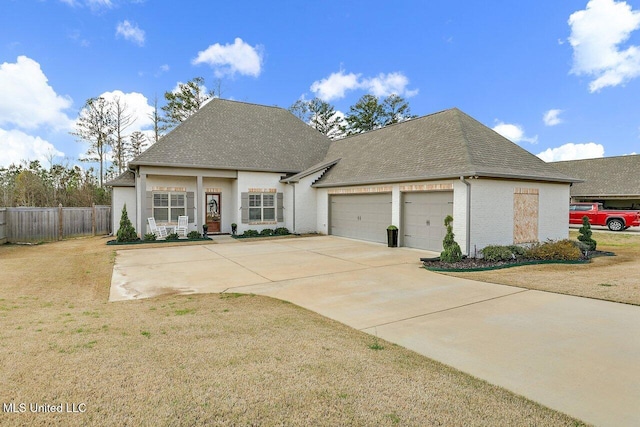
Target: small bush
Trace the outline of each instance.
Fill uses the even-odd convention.
[[[153,241],[157,240],[157,238],[156,234],[152,233],[146,233],[144,236],[144,241]]]
[[[187,238],[190,239],[199,239],[201,236],[199,232],[194,230],[192,231],[191,231],[187,234]]]
[[[260,234],[262,236],[271,236],[274,234],[274,230],[272,229],[266,228],[262,230],[261,229]]]
[[[597,246],[597,242],[592,238],[592,233],[591,228],[588,217],[584,216],[582,219],[583,224],[579,231],[578,241],[582,242],[588,246],[590,251],[595,251]]]
[[[259,236],[260,233],[256,230],[252,229],[249,229],[245,231],[242,236],[245,237],[254,237]]]
[[[508,246],[507,246],[516,258],[523,257],[527,254],[527,248],[525,247],[520,246],[516,245],[510,245]]]
[[[274,230],[274,234],[277,235],[286,235],[290,234],[289,230],[285,227],[279,227]]]
[[[459,262],[462,258],[461,248],[457,242],[455,242],[454,237],[453,228],[451,224],[453,221],[453,217],[449,214],[444,221],[444,225],[446,226],[447,232],[443,240],[443,250],[440,256],[441,261],[451,263]]]
[[[483,256],[485,260],[493,262],[498,261],[505,261],[510,260],[515,258],[515,255],[509,246],[491,245],[485,247],[480,251]]]
[[[138,240],[137,234],[130,220],[129,220],[125,204],[122,209],[120,222],[120,226],[117,232],[117,242],[129,242]]]
[[[179,235],[176,233],[171,233],[167,235],[166,240],[179,240]]]
[[[533,245],[527,252],[527,257],[540,260],[580,260],[582,256],[581,250],[571,241],[565,238],[565,240],[555,241],[550,241],[543,243]]]

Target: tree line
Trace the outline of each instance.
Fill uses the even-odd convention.
[[[110,204],[110,191],[105,186],[105,182],[116,177],[126,170],[128,163],[165,134],[196,112],[217,94],[212,90],[206,91],[204,78],[196,77],[185,83],[179,83],[177,89],[163,93],[165,104],[159,110],[157,96],[153,102],[153,111],[149,114],[152,124],[151,132],[128,131],[137,119],[128,104],[117,96],[110,100],[103,97],[92,97],[87,100],[80,111],[72,134],[79,142],[88,143],[88,149],[81,161],[98,164],[96,171],[93,167],[85,170],[76,165],[54,164],[51,157],[48,170],[38,161],[25,161],[17,165],[13,164],[7,168],[0,167],[0,206],[89,206],[93,204]],[[393,94],[381,99],[373,95],[368,94],[363,96],[343,115],[337,112],[334,106],[318,98],[297,101],[288,109],[303,121],[331,139],[336,139],[376,129],[413,118],[408,102],[400,96]],[[218,96],[221,87],[218,83]]]

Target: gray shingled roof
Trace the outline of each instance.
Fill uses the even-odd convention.
[[[298,173],[323,160],[331,141],[314,129],[302,122],[287,110],[280,108],[219,99],[213,99],[192,116],[158,141],[130,163],[131,166],[144,165],[215,168],[222,169],[267,171],[291,173]]]
[[[125,171],[117,177],[105,183],[106,186],[117,187],[135,187],[135,177],[134,172],[130,171]]]
[[[549,163],[562,172],[582,179],[584,182],[574,184],[571,189],[571,197],[595,197],[628,196],[640,197],[640,155],[622,156],[557,162]]]
[[[569,182],[576,181],[459,110],[455,108],[332,142],[325,160],[342,159],[330,169],[315,186],[322,187],[449,178],[456,178],[462,175],[527,179],[556,182]]]

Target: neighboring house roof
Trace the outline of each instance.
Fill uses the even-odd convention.
[[[263,171],[290,173],[298,173],[323,160],[331,141],[323,135],[297,118],[287,110],[280,108],[226,100],[216,98],[209,102],[193,115],[166,135],[131,162],[129,166],[161,166]]]
[[[114,187],[135,187],[135,173],[129,170],[124,172],[117,177],[109,181],[104,185]]]
[[[574,178],[566,175],[456,108],[426,116],[332,142],[325,159],[341,159],[338,163],[331,167],[315,186],[322,187],[451,178],[463,176],[495,177],[557,182],[576,182]]]
[[[556,162],[550,163],[563,173],[578,177],[584,181],[573,185],[570,192],[571,197],[640,197],[640,154],[623,156],[588,159]]]

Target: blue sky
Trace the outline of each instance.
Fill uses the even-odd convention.
[[[208,89],[221,87],[221,97],[287,108],[298,99],[320,96],[345,113],[365,92],[381,96],[396,92],[408,98],[413,113],[421,116],[455,106],[545,160],[640,154],[640,0],[486,1],[298,1],[248,2],[141,0],[0,0],[0,167],[24,159],[44,161],[53,153],[55,162],[75,163],[88,148],[69,134],[84,102],[90,97],[119,95],[139,117],[130,130],[151,128],[147,116],[155,95],[163,106],[163,93],[194,77],[203,76]]]

